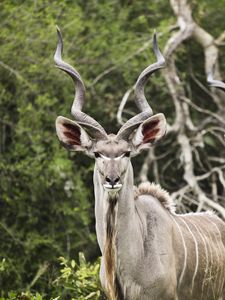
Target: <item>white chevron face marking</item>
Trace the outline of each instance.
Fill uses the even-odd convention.
[[[111,160],[111,158],[106,156],[102,154],[100,154],[100,157],[106,160]]]
[[[100,157],[106,160],[113,160],[117,161],[124,157],[125,155],[125,153],[122,154],[122,155],[112,158],[106,156],[102,154],[100,154]]]
[[[114,158],[116,161],[119,160],[125,156],[125,154],[123,154],[119,156]]]

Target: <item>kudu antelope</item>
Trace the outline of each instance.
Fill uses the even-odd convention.
[[[147,149],[162,138],[166,131],[166,120],[162,113],[154,115],[145,97],[144,87],[148,77],[156,70],[164,67],[165,61],[158,47],[155,34],[153,41],[153,47],[157,62],[147,67],[140,75],[135,86],[136,104],[141,112],[125,123],[116,134],[108,134],[100,124],[82,111],[85,97],[85,88],[80,75],[74,68],[62,60],[62,49],[63,45],[61,33],[58,29],[58,43],[54,58],[57,67],[70,75],[74,81],[76,90],[71,112],[75,121],[59,116],[56,120],[56,129],[59,140],[67,148],[73,151],[82,151],[87,155],[95,159],[94,175],[95,209],[97,239],[102,255],[100,277],[102,285],[109,299],[118,300],[168,300],[172,299],[187,300],[193,299],[202,300],[223,299],[225,279],[225,223],[212,213],[196,213],[180,215],[175,213],[174,206],[169,194],[157,185],[149,183],[142,183],[137,189],[133,185],[133,171],[130,158],[140,153],[142,149]]]

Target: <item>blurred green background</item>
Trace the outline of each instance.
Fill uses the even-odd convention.
[[[84,110],[102,124],[108,132],[115,132],[119,127],[116,120],[116,113],[123,95],[134,83],[140,72],[151,62],[155,60],[150,47],[142,51],[138,51],[152,36],[153,30],[157,28],[159,45],[163,48],[171,33],[171,29],[176,21],[168,1],[163,0],[151,1],[114,0],[62,1],[39,0],[13,1],[2,0],[0,4],[0,190],[0,288],[2,299],[9,297],[13,299],[48,299],[53,298],[62,299],[99,299],[100,295],[98,283],[98,263],[94,263],[100,255],[95,236],[94,205],[93,187],[92,183],[93,161],[78,153],[69,153],[59,145],[55,132],[54,121],[59,114],[71,118],[70,111],[74,93],[74,87],[71,79],[54,66],[53,57],[57,42],[55,24],[59,26],[62,32],[64,41],[64,59],[76,67],[86,84],[87,94]],[[194,19],[214,36],[218,36],[225,28],[224,8],[225,1],[196,0],[191,2]],[[163,78],[160,72],[151,80],[146,89],[154,111],[164,112],[170,122],[174,117],[174,108]],[[192,62],[195,74],[205,84],[203,52],[200,47],[191,41],[179,53],[177,60],[181,76],[184,80],[188,79],[188,64]],[[72,291],[73,279],[79,283],[79,275],[96,280],[90,288],[90,279],[86,286],[88,298]],[[225,79],[225,49],[221,46],[221,71]],[[135,172],[138,174],[144,155],[134,161]],[[200,103],[207,109],[210,105],[207,98]],[[173,184],[166,187],[169,191],[173,191]],[[134,111],[134,103],[130,101],[130,106]],[[154,180],[150,169],[149,179]],[[90,264],[82,257],[81,250]],[[193,86],[193,94],[199,90]],[[175,182],[179,181],[179,171]],[[194,116],[196,123],[199,115]],[[30,291],[34,296],[28,296]],[[21,292],[28,291],[22,296]]]

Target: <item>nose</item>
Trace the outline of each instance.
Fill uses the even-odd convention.
[[[111,185],[113,187],[120,181],[120,177],[118,176],[114,177],[106,176],[105,181]]]

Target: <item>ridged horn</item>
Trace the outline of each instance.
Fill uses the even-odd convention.
[[[153,50],[155,55],[158,61],[150,65],[145,69],[142,72],[139,76],[136,82],[135,87],[135,97],[136,95],[135,101],[137,106],[141,112],[127,121],[120,129],[117,134],[117,139],[127,139],[131,132],[140,124],[145,120],[154,114],[151,107],[147,101],[146,97],[145,96],[144,88],[148,78],[149,78],[151,74],[155,72],[157,70],[165,67],[165,60],[158,46],[156,33],[154,31],[153,42]]]
[[[85,87],[81,77],[77,70],[67,63],[62,60],[63,44],[62,35],[60,30],[58,26],[57,27],[58,42],[54,57],[54,60],[57,67],[65,72],[73,79],[75,86],[75,95],[71,110],[71,113],[77,122],[81,125],[90,129],[93,133],[96,138],[107,139],[107,134],[102,126],[98,122],[88,115],[82,111],[83,106],[85,101]]]

